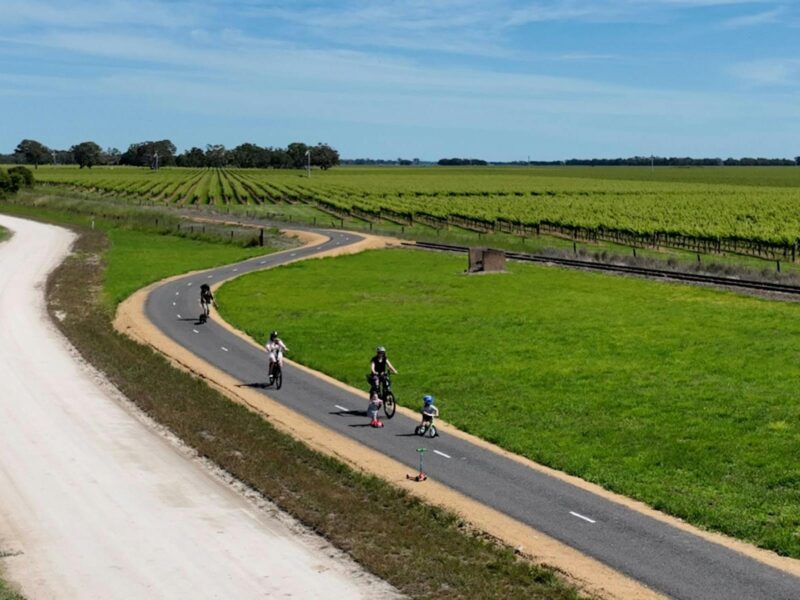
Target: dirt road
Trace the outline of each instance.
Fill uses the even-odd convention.
[[[93,372],[78,362],[45,313],[42,285],[48,272],[67,254],[73,235],[62,229],[1,216],[0,224],[16,232],[10,241],[0,244],[0,567],[5,578],[18,585],[28,598],[251,598],[284,595],[303,597],[393,597],[391,587],[367,574],[325,542],[307,532],[273,508],[245,497],[221,476],[151,424]]]

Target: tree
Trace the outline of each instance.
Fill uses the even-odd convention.
[[[101,158],[102,164],[107,165],[119,165],[121,157],[121,152],[117,148],[109,147],[103,153]]]
[[[206,147],[205,158],[207,166],[212,167],[222,167],[226,165],[228,161],[228,153],[224,145],[220,144],[208,144]]]
[[[175,155],[177,148],[169,139],[157,141],[148,141],[131,144],[128,149],[120,156],[120,164],[135,166],[143,166],[154,167],[156,155],[158,158],[158,166],[173,166],[176,164]]]
[[[206,156],[202,149],[197,147],[192,147],[191,149],[186,151],[176,158],[176,165],[183,167],[191,167],[195,168],[208,166],[206,164]]]
[[[295,142],[288,145],[286,152],[289,156],[291,168],[300,169],[306,167],[306,153],[310,148],[304,143]]]
[[[94,142],[90,141],[87,141],[73,146],[70,150],[76,163],[82,168],[86,167],[90,168],[95,165],[100,164],[102,154],[102,150],[100,146]]]
[[[237,167],[246,168],[263,168],[269,166],[270,162],[269,151],[255,144],[249,143],[244,143],[231,150],[229,154],[231,164]]]
[[[22,157],[27,164],[33,164],[38,169],[38,164],[49,162],[50,158],[50,151],[46,146],[35,140],[25,139],[20,142],[14,152]]]
[[[338,151],[337,151],[327,144],[320,143],[311,149],[311,155],[312,165],[317,166],[322,170],[326,170],[339,164],[340,159]]]

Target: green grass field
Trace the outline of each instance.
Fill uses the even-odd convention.
[[[6,229],[1,226],[0,227],[0,242],[4,241],[10,236],[10,232]]]
[[[163,235],[156,235],[138,231],[112,228],[108,231],[112,246],[106,256],[108,266],[104,288],[108,303],[115,305],[137,290],[151,283],[172,275],[198,269],[209,268],[243,260],[261,254],[272,252],[274,248],[264,247],[242,248],[237,246],[218,244]]]
[[[394,383],[402,404],[415,408],[423,392],[438,396],[443,418],[465,430],[539,462],[576,475],[707,528],[719,531],[800,558],[800,405],[798,401],[800,306],[693,287],[520,264],[509,264],[510,274],[465,276],[465,258],[405,250],[393,250],[299,263],[238,279],[222,287],[217,297],[224,317],[262,342],[270,329],[279,328],[297,360],[360,388],[374,347],[384,343],[400,372]]]

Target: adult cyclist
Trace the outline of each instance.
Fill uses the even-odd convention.
[[[273,376],[273,365],[277,362],[283,368],[283,353],[287,352],[288,349],[278,335],[278,331],[272,331],[270,335],[269,341],[264,345],[269,357],[268,375],[271,383]]]
[[[370,394],[377,393],[379,389],[379,382],[381,377],[385,375],[388,370],[395,374],[399,373],[388,359],[385,347],[380,346],[376,348],[376,355],[371,359],[370,368],[370,372],[367,377],[368,383],[371,385]]]
[[[202,312],[200,319],[201,322],[205,323],[210,315],[210,308],[213,303],[214,305],[214,298],[209,285],[205,283],[200,286],[200,301]]]

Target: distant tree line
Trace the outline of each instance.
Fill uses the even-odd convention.
[[[272,168],[280,169],[305,168],[310,160],[310,166],[326,170],[341,163],[338,151],[326,144],[320,143],[312,147],[302,143],[293,143],[284,148],[262,147],[252,143],[244,143],[230,150],[219,144],[209,144],[204,149],[193,147],[178,155],[176,145],[169,140],[147,141],[131,144],[124,153],[115,148],[102,149],[97,143],[89,141],[74,145],[68,150],[54,150],[35,140],[26,139],[21,141],[11,154],[0,154],[0,163],[13,164],[30,164],[37,168],[41,164],[77,164],[82,168],[90,168],[97,165],[124,165],[154,168],[165,166],[208,167]]]
[[[484,166],[490,164],[487,161],[479,159],[469,158],[444,158],[439,160],[437,164],[441,166],[473,166],[471,165]]]
[[[435,163],[428,161],[424,161],[418,158],[408,159],[403,158],[391,159],[354,158],[356,159],[342,159],[340,164],[349,165],[372,166],[390,166],[394,165],[403,166],[409,166],[430,165]]]
[[[504,163],[491,163],[495,164],[545,166],[556,166],[560,165],[575,166],[674,166],[680,167],[685,166],[793,166],[800,165],[800,155],[794,159],[778,158],[753,158],[747,157],[736,159],[676,157],[650,157],[638,156],[627,158],[601,159],[571,159],[564,161],[516,161]]]

